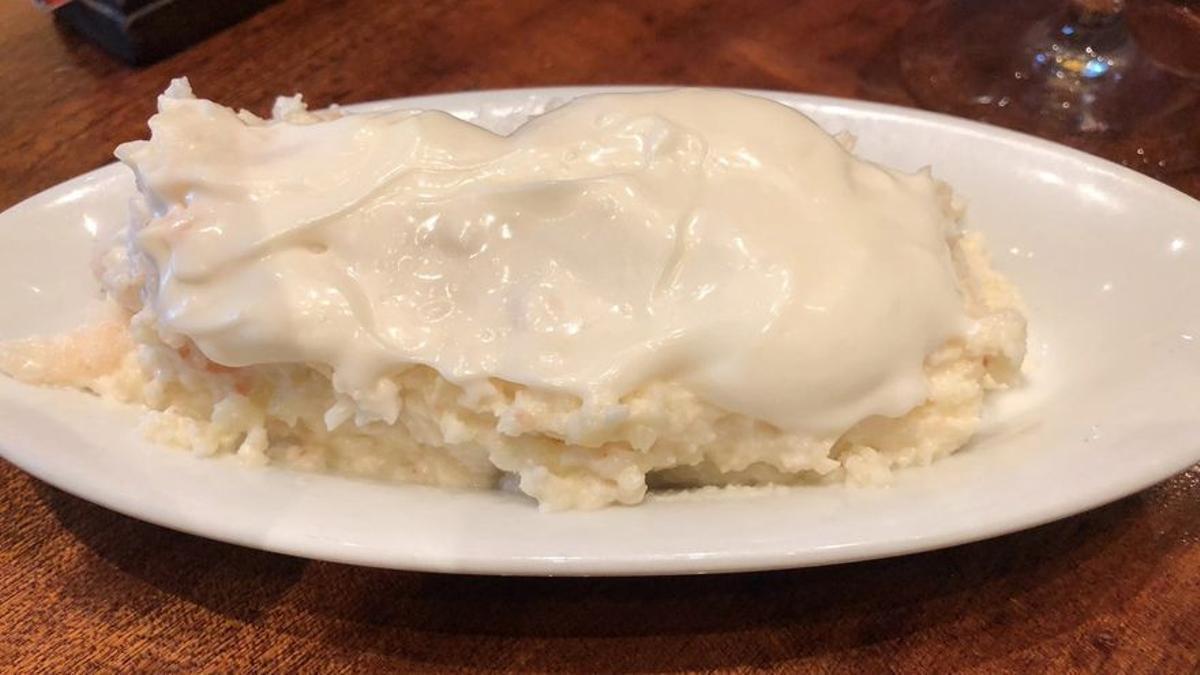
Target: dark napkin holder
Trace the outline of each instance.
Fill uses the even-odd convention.
[[[53,10],[56,18],[118,58],[132,65],[145,65],[175,53],[261,10],[276,0],[75,0]]]

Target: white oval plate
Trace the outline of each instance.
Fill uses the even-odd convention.
[[[401,569],[507,574],[626,575],[737,571],[816,565],[903,554],[982,539],[1074,514],[1135,492],[1200,461],[1200,262],[1197,251],[1200,203],[1148,178],[1085,154],[1023,135],[943,116],[895,107],[786,93],[754,92],[797,107],[834,132],[848,129],[859,137],[858,154],[907,170],[930,164],[969,201],[968,226],[987,233],[996,264],[1022,287],[1031,312],[1031,367],[1027,387],[998,398],[989,408],[984,432],[967,449],[930,467],[901,471],[889,488],[819,487],[656,496],[640,507],[544,515],[521,495],[376,484],[331,476],[239,467],[236,460],[201,459],[144,441],[135,429],[139,412],[76,392],[32,388],[0,377],[0,447],[8,460],[55,486],[130,516],[206,537],[313,558]],[[0,215],[0,339],[68,328],[94,309],[100,295],[88,272],[89,232],[100,219],[122,217],[133,182],[124,167],[108,166],[44,192]],[[466,93],[358,106],[439,108],[505,131],[546,104],[602,89],[567,88]]]

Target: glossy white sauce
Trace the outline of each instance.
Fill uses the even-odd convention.
[[[227,108],[193,97],[182,81],[161,97],[150,140],[124,144],[117,155],[136,172],[149,209],[133,240],[158,272],[146,295],[165,329],[190,337],[208,358],[230,367],[299,361],[329,367],[335,387],[358,404],[360,418],[394,420],[400,405],[387,374],[425,363],[458,384],[489,376],[607,404],[653,380],[675,379],[716,405],[795,431],[832,434],[869,415],[900,415],[925,400],[924,357],[968,326],[945,239],[955,231],[944,189],[926,174],[903,175],[857,159],[800,113],[762,98],[704,90],[595,96],[577,100],[502,137],[438,111],[364,114],[311,123],[250,124]]]

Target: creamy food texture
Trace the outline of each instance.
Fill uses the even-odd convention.
[[[208,359],[226,366],[303,362],[330,373],[340,398],[326,422],[396,420],[401,405],[391,375],[422,363],[470,391],[471,382],[493,377],[606,405],[653,380],[677,381],[713,404],[791,431],[831,437],[870,415],[900,416],[926,400],[925,356],[970,327],[946,241],[956,233],[947,191],[926,173],[902,174],[855,158],[806,117],[780,104],[751,96],[702,90],[593,96],[576,100],[502,137],[441,112],[393,112],[265,122],[193,96],[182,79],[160,98],[150,140],[123,144],[117,156],[134,170],[146,201],[131,236],[158,276],[145,293],[163,330],[190,338]]]

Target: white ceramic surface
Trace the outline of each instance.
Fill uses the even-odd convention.
[[[580,513],[543,514],[519,495],[380,484],[273,469],[245,469],[232,460],[201,459],[144,442],[135,429],[138,412],[76,392],[31,388],[0,377],[0,450],[9,461],[68,492],[138,518],[211,538],[314,558],[405,569],[512,574],[656,574],[731,571],[825,564],[916,552],[990,537],[1073,514],[1142,489],[1200,461],[1200,271],[1200,202],[1147,178],[1084,154],[1022,135],[933,114],[886,106],[792,94],[757,92],[799,108],[833,131],[849,130],[859,136],[858,153],[907,170],[930,164],[969,202],[968,226],[987,233],[996,264],[1022,287],[1031,312],[1031,365],[1026,388],[1000,396],[989,408],[984,432],[967,449],[930,467],[906,470],[887,488],[818,487],[652,497],[644,506]],[[0,340],[56,330],[78,323],[100,303],[88,266],[89,232],[101,218],[121,218],[133,183],[125,169],[111,165],[51,189],[0,215]],[[533,110],[593,90],[574,88],[467,93],[369,105],[439,108],[507,130]]]

